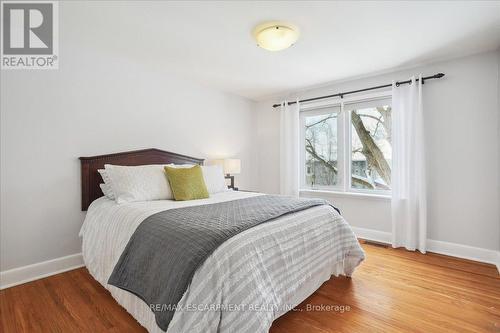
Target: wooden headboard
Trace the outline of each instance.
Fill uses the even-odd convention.
[[[203,159],[191,157],[179,154],[152,148],[153,149],[146,149],[103,155],[88,157],[80,157],[81,165],[81,178],[82,210],[86,211],[89,205],[96,199],[104,195],[98,185],[103,182],[101,177],[97,170],[104,168],[105,164],[132,166],[152,164],[170,164],[168,163],[183,164],[189,163],[202,165]]]

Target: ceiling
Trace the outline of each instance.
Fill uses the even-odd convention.
[[[440,2],[415,1],[405,2],[386,1],[346,2],[279,1],[185,2],[138,1],[131,2],[110,1],[106,2],[66,2],[61,5],[61,29],[69,27],[60,34],[73,34],[85,43],[115,52],[152,67],[155,71],[179,75],[211,87],[255,100],[261,100],[278,94],[328,82],[402,67],[406,67],[496,49],[500,46],[500,1]],[[295,46],[280,52],[271,52],[258,48],[252,38],[251,31],[254,26],[266,20],[283,20],[298,25],[302,34]]]

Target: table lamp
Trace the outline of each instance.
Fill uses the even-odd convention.
[[[235,189],[233,190],[238,190],[238,188],[235,188],[234,179],[234,175],[236,174],[240,174],[241,170],[241,160],[239,159],[224,159],[223,168],[224,172],[226,176],[225,177],[226,179],[230,179],[231,183],[231,184],[229,188]]]

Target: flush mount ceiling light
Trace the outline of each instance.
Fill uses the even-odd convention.
[[[253,35],[256,41],[258,46],[267,50],[272,51],[279,51],[287,48],[293,45],[297,40],[299,36],[299,31],[297,27],[293,25],[280,22],[269,22],[258,25],[253,31]]]

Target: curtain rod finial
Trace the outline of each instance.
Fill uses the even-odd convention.
[[[434,76],[437,78],[441,78],[445,76],[445,74],[443,73],[439,73]]]

